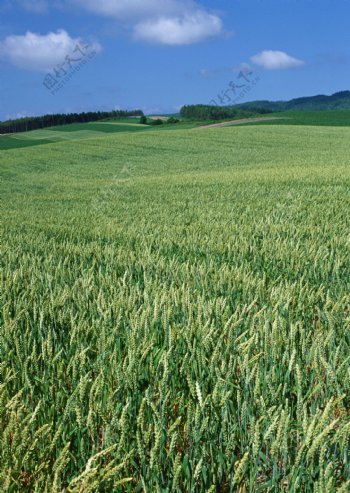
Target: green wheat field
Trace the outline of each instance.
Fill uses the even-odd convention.
[[[350,127],[283,125],[254,125],[207,129],[193,128],[101,131],[96,124],[63,138],[60,128],[33,135],[33,142],[5,137],[6,145],[0,153],[1,233],[0,360],[0,493],[117,493],[121,492],[162,493],[269,492],[348,493],[350,486]]]

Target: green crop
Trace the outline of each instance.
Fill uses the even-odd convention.
[[[281,120],[272,120],[274,119],[253,123],[256,125],[291,125],[322,126],[329,126],[350,127],[350,110],[337,110],[315,111],[289,110],[291,111],[286,111],[269,114],[266,116],[273,117],[277,117]]]
[[[278,125],[108,134],[102,137],[0,152],[1,273],[0,316],[0,491],[9,493],[178,492],[348,492],[350,487],[350,253],[350,129]]]

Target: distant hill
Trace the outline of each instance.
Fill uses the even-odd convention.
[[[259,100],[241,104],[234,106],[237,108],[260,112],[263,110],[265,112],[273,112],[295,110],[316,111],[350,109],[350,91],[341,91],[329,96],[323,95],[319,95],[311,97],[305,97],[293,99],[289,101],[277,101]]]

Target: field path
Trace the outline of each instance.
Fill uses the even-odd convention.
[[[199,127],[197,127],[201,129],[206,128],[212,128],[228,126],[237,125],[248,123],[250,123],[259,122],[286,119],[282,117],[260,117],[258,118],[250,118],[235,120],[220,123],[205,125]]]

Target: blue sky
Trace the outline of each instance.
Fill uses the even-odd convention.
[[[176,0],[0,0],[0,120],[26,115],[61,112],[141,108],[147,113],[174,112],[184,104],[218,102],[223,99],[227,104],[238,96],[240,101],[260,99],[288,99],[305,95],[328,94],[350,88],[350,57],[349,36],[350,0],[342,0]],[[251,87],[249,91],[240,99],[238,85]],[[260,79],[252,85],[251,80]]]

